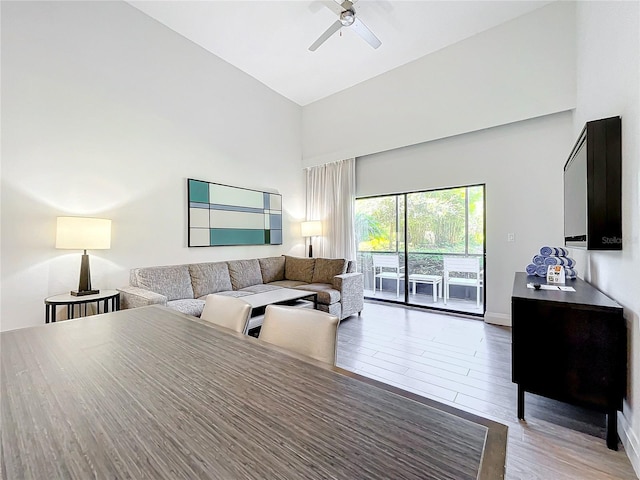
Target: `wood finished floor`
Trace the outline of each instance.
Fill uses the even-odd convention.
[[[617,452],[605,448],[604,416],[537,396],[526,394],[525,412],[526,422],[519,422],[516,416],[516,387],[511,381],[511,329],[487,324],[482,321],[374,302],[367,302],[361,316],[344,320],[339,327],[337,366],[503,423],[509,427],[507,450],[506,479],[524,479],[562,480],[567,479],[594,480],[637,479],[621,443]]]

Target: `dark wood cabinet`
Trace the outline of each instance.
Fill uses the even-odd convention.
[[[524,393],[529,392],[602,412],[607,415],[607,447],[617,450],[617,411],[622,409],[622,402],[626,388],[626,327],[621,306],[582,279],[571,280],[565,285],[575,288],[575,293],[556,290],[537,290],[527,287],[528,283],[546,283],[541,277],[528,276],[523,271],[515,274],[512,298],[512,379],[518,386],[518,418],[524,419]]]

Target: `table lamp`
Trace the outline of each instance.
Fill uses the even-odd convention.
[[[91,284],[89,260],[87,250],[100,249],[109,249],[111,238],[111,220],[99,218],[69,217],[57,217],[56,248],[61,249],[65,249],[84,250],[82,257],[78,290],[69,292],[75,296],[81,296],[99,293],[99,290],[92,289]]]
[[[301,235],[304,237],[309,237],[309,246],[308,255],[310,259],[312,256],[312,237],[316,236],[320,236],[322,233],[322,221],[305,221],[301,223]]]

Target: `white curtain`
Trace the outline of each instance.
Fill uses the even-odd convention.
[[[306,212],[307,220],[322,220],[323,230],[322,237],[313,238],[314,257],[341,258],[356,260],[356,246],[354,222],[355,214],[355,157],[342,161],[306,168]]]

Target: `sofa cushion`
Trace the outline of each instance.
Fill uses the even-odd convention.
[[[272,285],[284,288],[293,288],[299,286],[307,285],[309,283],[305,282],[298,281],[292,280],[282,280],[280,281],[276,281],[269,284],[270,285]]]
[[[317,258],[311,283],[331,284],[334,276],[342,274],[346,272],[347,263],[345,259],[335,259]]]
[[[356,262],[352,260],[351,259],[348,263],[347,268],[345,273],[355,273],[356,271]]]
[[[288,280],[303,281],[301,282],[311,283],[312,281],[314,269],[316,259],[312,258],[303,258],[299,257],[285,256],[285,279]]]
[[[205,302],[204,300],[196,299],[182,299],[180,300],[175,300],[167,302],[167,306],[180,312],[189,315],[200,317],[204,308]]]
[[[280,256],[278,257],[270,257],[257,259],[259,260],[263,283],[268,283],[285,279],[285,256]]]
[[[135,274],[137,286],[160,294],[166,296],[168,301],[183,299],[193,299],[194,295],[188,265],[176,265],[172,266],[165,266],[136,269]]]
[[[228,267],[226,262],[217,262],[213,263],[202,263],[189,265],[189,268],[194,296],[197,298],[222,291],[228,290],[232,290],[232,287]]]
[[[247,260],[235,260],[227,262],[232,286],[233,290],[240,290],[247,287],[263,283],[262,276],[258,259],[251,259]]]
[[[336,316],[341,319],[342,313],[342,307],[341,303],[337,302],[338,303],[328,304],[330,305],[322,304],[318,304],[318,310],[323,311]]]
[[[313,284],[301,285],[294,288],[301,290],[306,290],[316,292],[318,293],[318,303],[323,304],[329,305],[340,301],[341,295],[339,290],[334,289],[331,284],[317,284]]]

